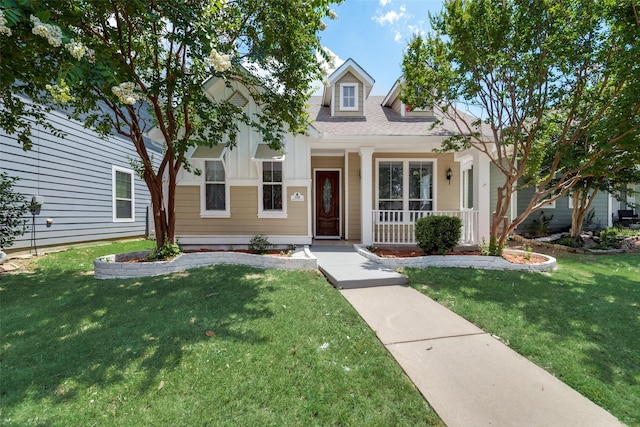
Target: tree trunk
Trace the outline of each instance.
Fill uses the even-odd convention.
[[[594,189],[590,197],[588,188],[583,189],[574,187],[574,191],[572,196],[573,200],[572,219],[572,223],[570,233],[571,237],[575,240],[579,239],[581,234],[586,216],[591,207],[597,193],[598,193],[598,189]]]

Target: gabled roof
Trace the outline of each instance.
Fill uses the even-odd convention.
[[[323,101],[323,105],[329,106],[331,102],[332,92],[331,87],[345,75],[349,71],[362,82],[365,89],[365,99],[369,94],[374,84],[375,84],[375,80],[360,66],[352,58],[348,58],[345,62],[332,73],[328,78],[328,82],[329,86],[324,86]]]

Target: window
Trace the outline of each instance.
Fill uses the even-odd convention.
[[[393,160],[389,161],[384,160],[378,162],[378,197],[377,202],[379,210],[394,210],[427,211],[434,210],[434,189],[433,185],[434,167],[434,161]]]
[[[340,86],[340,94],[341,104],[340,109],[344,111],[358,111],[358,89],[357,84],[348,83],[342,83]]]
[[[226,211],[227,204],[226,195],[226,176],[223,161],[219,160],[213,161],[205,161],[205,211]]]
[[[282,162],[278,161],[262,161],[262,211],[282,211],[283,205],[283,189]]]
[[[134,189],[134,176],[132,171],[114,166],[112,169],[112,183],[113,205],[113,222],[135,222]]]

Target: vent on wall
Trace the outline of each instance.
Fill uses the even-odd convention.
[[[239,92],[238,91],[234,91],[232,95],[226,101],[237,107],[243,108],[244,107],[248,104],[248,100]]]

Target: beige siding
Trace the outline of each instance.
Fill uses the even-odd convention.
[[[361,195],[360,170],[360,157],[358,153],[348,153],[348,163],[349,177],[347,177],[348,193],[349,200],[348,203],[348,225],[349,233],[348,238],[351,240],[361,240],[361,209],[360,205]]]
[[[199,214],[200,210],[200,186],[178,186],[176,197],[176,235],[240,235],[244,236],[257,234],[276,235],[307,235],[307,202],[290,202],[290,195],[299,191],[307,200],[307,187],[287,187],[286,201],[288,217],[284,219],[257,219],[258,207],[258,187],[230,187],[231,218],[201,218]]]
[[[339,116],[360,117],[364,115],[364,110],[363,108],[365,100],[364,86],[360,80],[355,75],[348,71],[334,86],[333,101],[335,106],[334,111],[334,116]],[[357,83],[358,97],[358,111],[341,111],[340,83]]]
[[[377,173],[376,168],[376,159],[437,159],[437,164],[435,172],[436,176],[436,209],[441,211],[452,210],[460,210],[460,170],[459,163],[454,161],[454,153],[441,153],[374,153],[373,158],[373,166],[374,175]],[[452,171],[452,177],[450,185],[446,178],[446,172],[449,167]],[[376,189],[374,184],[373,202],[375,205],[376,195]]]

